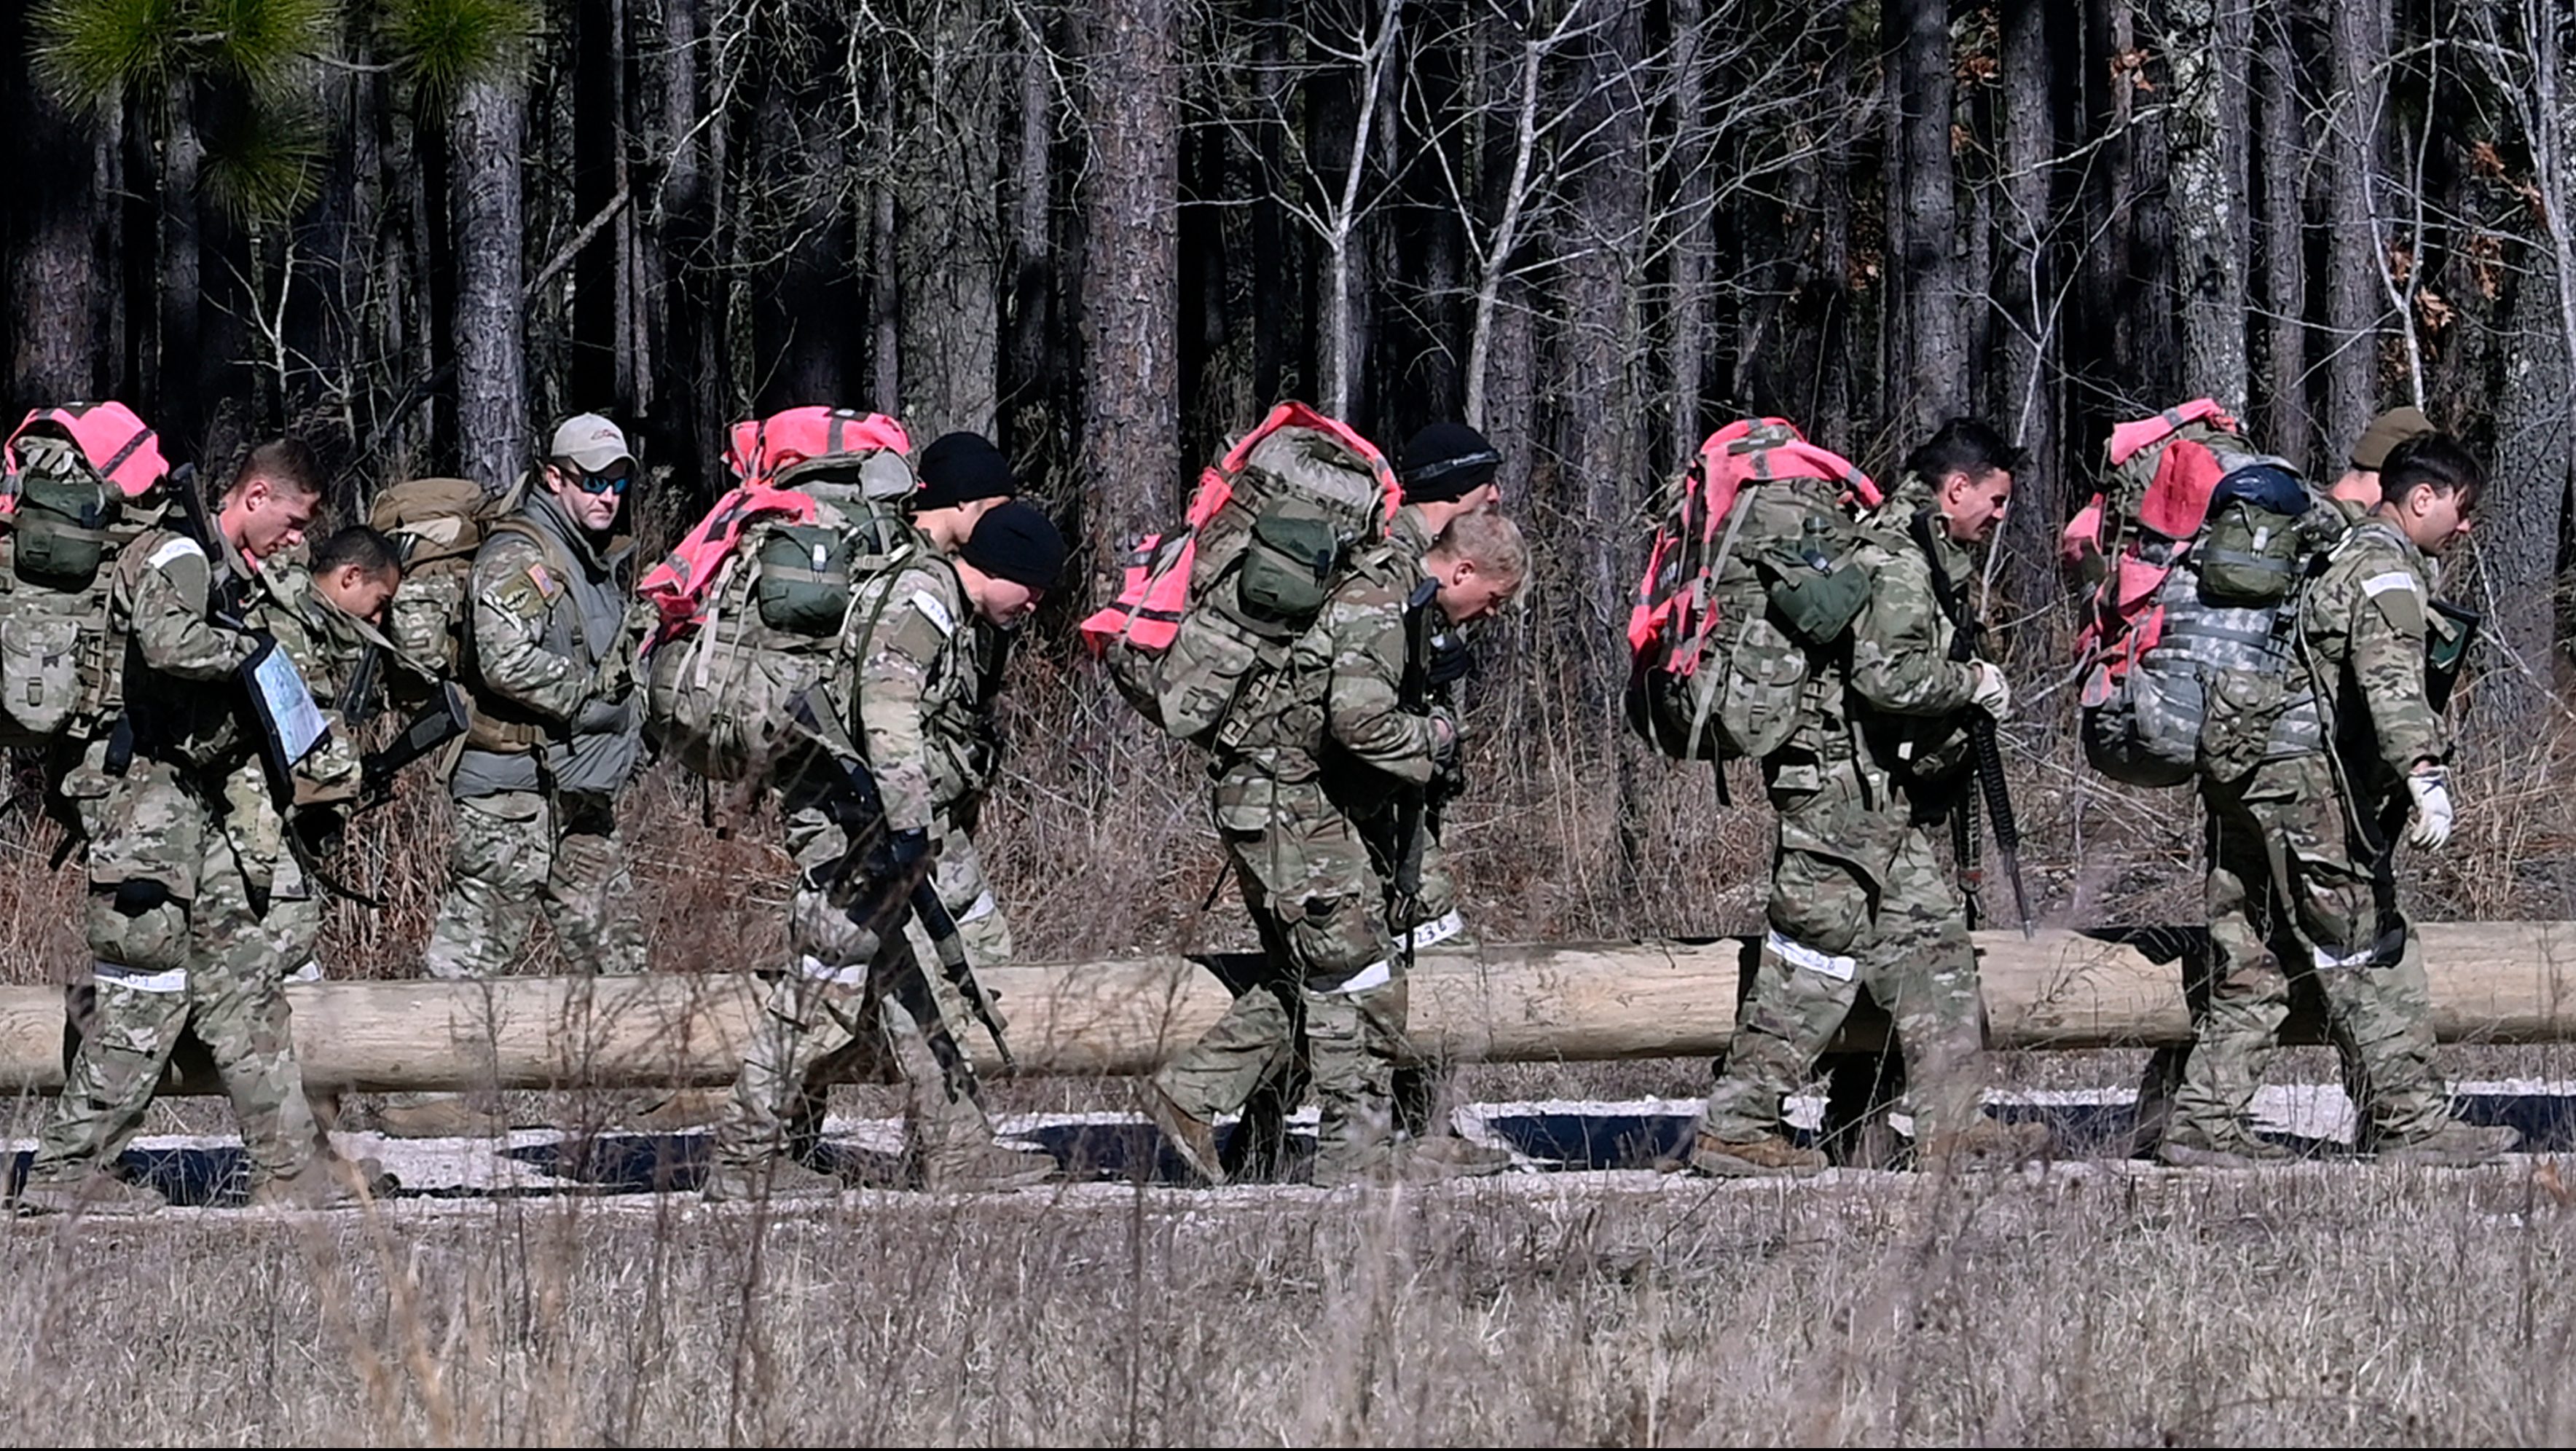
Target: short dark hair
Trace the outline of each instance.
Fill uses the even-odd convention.
[[[226,491],[227,498],[255,478],[266,478],[275,489],[303,498],[318,499],[324,495],[325,473],[315,452],[301,440],[289,437],[276,439],[254,447],[244,459]]]
[[[2482,466],[2467,448],[2449,435],[2431,432],[2408,439],[2391,450],[2381,465],[2381,498],[2384,503],[2399,504],[2418,486],[2430,487],[2440,494],[2456,496],[2458,506],[2464,513],[2475,509],[2487,480]]]
[[[357,524],[341,528],[312,549],[310,564],[311,571],[318,576],[354,565],[371,577],[400,572],[402,567],[401,549],[389,536],[367,525]]]
[[[1991,470],[2018,472],[2025,460],[2025,453],[1983,420],[1958,416],[1943,422],[1931,438],[1907,455],[1902,468],[1931,484],[1956,471],[1975,477]]]

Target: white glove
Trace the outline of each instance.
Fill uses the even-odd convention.
[[[2413,822],[2406,839],[2409,845],[2420,850],[2440,850],[2448,841],[2454,821],[2454,807],[2447,789],[2447,773],[2442,767],[2434,766],[2414,772],[2407,777],[2406,784],[2414,805]]]
[[[1999,722],[2009,718],[2011,707],[2011,695],[2008,683],[2001,669],[1989,661],[1972,661],[1976,674],[1971,693],[1971,704]]]

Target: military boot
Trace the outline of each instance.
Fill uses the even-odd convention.
[[[1149,1080],[1141,1093],[1146,1114],[1198,1184],[1207,1187],[1226,1183],[1226,1176],[1212,1124],[1192,1114],[1175,1101],[1159,1082]]]
[[[709,1172],[701,1187],[702,1198],[710,1203],[836,1198],[847,1187],[841,1178],[817,1170],[793,1158],[778,1156],[753,1164],[719,1162]]]
[[[685,1088],[666,1093],[652,1092],[638,1095],[628,1106],[623,1122],[629,1131],[651,1134],[667,1134],[714,1125],[728,1116],[733,1102],[730,1090],[715,1088]]]
[[[2212,1131],[2190,1123],[2168,1122],[2156,1147],[2156,1157],[2166,1164],[2181,1167],[2232,1170],[2253,1169],[2283,1163],[2296,1157],[2289,1148],[2257,1137],[2240,1129]]]
[[[1478,1143],[1456,1134],[1435,1134],[1399,1139],[1396,1144],[1404,1177],[1416,1181],[1485,1176],[1512,1171],[1518,1162],[1510,1150]]]
[[[1829,1168],[1829,1158],[1819,1150],[1801,1148],[1776,1133],[1744,1141],[1722,1139],[1703,1129],[1698,1133],[1687,1161],[1688,1167],[1701,1174],[1717,1177],[1767,1177],[1807,1175]]]
[[[2043,1122],[2008,1123],[1980,1114],[1961,1129],[1936,1133],[1916,1144],[1916,1169],[1921,1172],[1970,1172],[2008,1168],[2048,1156],[2054,1149],[2055,1133]]]
[[[358,1206],[370,1201],[372,1183],[382,1180],[382,1169],[371,1161],[353,1162],[335,1155],[317,1155],[292,1177],[263,1176],[251,1189],[247,1197],[247,1207],[258,1209],[324,1210]]]
[[[2380,1139],[2373,1158],[2380,1164],[2449,1167],[2466,1167],[2490,1162],[2518,1146],[2522,1138],[2518,1130],[2504,1125],[2475,1125],[2452,1119],[2430,1132],[2405,1140]]]
[[[1051,1154],[988,1141],[978,1144],[943,1148],[940,1152],[915,1155],[910,1179],[925,1192],[994,1192],[1015,1190],[1042,1184],[1055,1176],[1060,1166]]]
[[[469,1137],[486,1137],[506,1132],[509,1123],[497,1092],[469,1094],[422,1094],[390,1099],[379,1105],[374,1116],[377,1131],[390,1137],[413,1139]]]
[[[167,1198],[149,1185],[132,1182],[98,1170],[80,1170],[61,1178],[29,1179],[10,1202],[11,1211],[22,1216],[57,1214],[75,1215],[130,1216],[153,1213],[168,1206]]]

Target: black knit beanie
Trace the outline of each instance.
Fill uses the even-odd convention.
[[[1398,473],[1406,500],[1451,503],[1493,480],[1499,471],[1500,455],[1480,432],[1464,423],[1444,422],[1430,425],[1417,432],[1403,448]]]
[[[1007,498],[1018,492],[1018,483],[1006,459],[992,443],[978,434],[954,431],[933,441],[922,452],[917,470],[920,484],[909,501],[915,511],[943,508],[986,498]]]
[[[1067,547],[1058,529],[1040,509],[1014,499],[985,512],[960,550],[960,559],[987,574],[1019,583],[1034,590],[1054,589],[1066,561]]]

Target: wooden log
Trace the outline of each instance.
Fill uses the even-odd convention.
[[[523,977],[462,983],[429,980],[302,983],[289,987],[302,1065],[312,1083],[375,1090],[708,1084],[729,1081],[765,988],[752,974],[659,974],[605,979]],[[1573,1061],[1716,1055],[1728,1040],[1750,941],[1719,939],[1500,947],[1423,953],[1415,969],[1410,1015],[1419,1048],[1455,1061]],[[2188,1037],[2182,964],[2200,949],[2197,932],[2163,929],[2122,932],[1981,933],[1978,940],[1994,1047],[2074,1049],[2171,1044]],[[1214,1023],[1230,999],[1217,977],[1247,971],[1249,958],[1222,956],[1000,966],[984,975],[1007,1015],[1023,1071],[1086,1075],[1146,1073]],[[2423,930],[2439,1035],[2445,1041],[2530,1042],[2576,1039],[2576,923],[2429,924]],[[47,1093],[60,1089],[63,1004],[57,988],[0,988],[0,1088]],[[1843,1047],[1870,1048],[1884,1042],[1885,1021],[1871,1013],[1847,1029]],[[967,1044],[988,1069],[996,1063],[978,1033]],[[180,1087],[212,1092],[214,1084],[198,1071]],[[2293,1040],[2315,1041],[2315,1025],[2293,1023]]]

